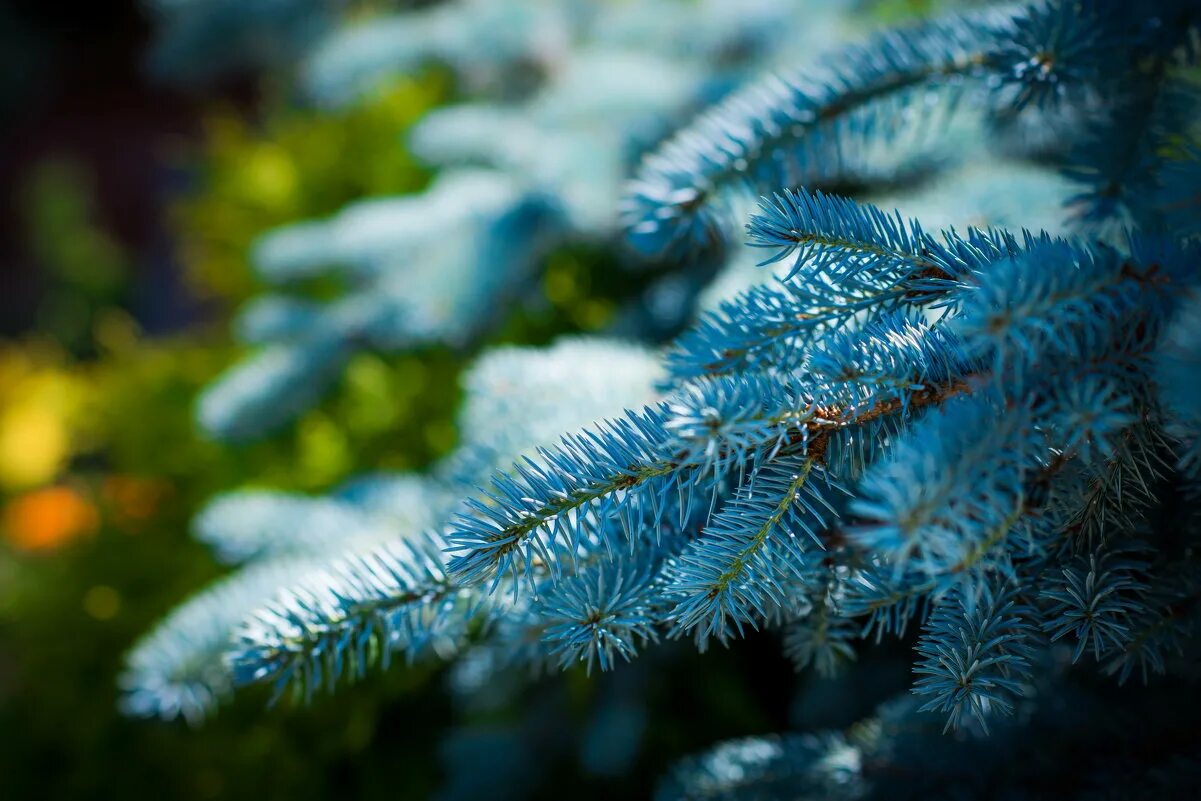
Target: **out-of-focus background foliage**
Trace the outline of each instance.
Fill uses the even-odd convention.
[[[264,695],[245,692],[202,727],[124,719],[118,714],[116,678],[124,651],[164,613],[222,572],[207,550],[187,536],[189,521],[202,502],[221,491],[249,484],[318,492],[366,469],[418,469],[453,447],[458,375],[467,356],[440,345],[390,356],[355,354],[332,395],[274,437],[245,445],[215,444],[196,430],[193,405],[201,388],[242,355],[229,334],[232,310],[260,289],[246,259],[251,240],[270,226],[332,213],[353,199],[418,189],[431,177],[404,152],[401,134],[422,112],[455,96],[454,80],[434,68],[385,84],[348,107],[325,111],[293,102],[286,78],[260,68],[239,68],[201,87],[163,85],[146,66],[153,25],[137,2],[75,5],[17,2],[0,7],[0,719],[0,798],[360,798],[491,797],[502,785],[539,782],[552,797],[585,784],[594,797],[629,797],[650,786],[665,761],[732,733],[784,729],[791,713],[773,700],[793,677],[774,649],[755,642],[734,652],[676,659],[668,673],[639,673],[649,695],[678,712],[672,719],[650,720],[638,766],[623,779],[588,778],[565,744],[580,721],[544,722],[522,735],[521,774],[491,768],[481,789],[478,775],[445,776],[439,754],[488,742],[490,720],[456,734],[437,668],[399,666],[308,707],[266,708]],[[549,256],[536,302],[519,305],[488,341],[541,343],[563,332],[598,329],[610,320],[613,272],[592,253],[567,250]],[[565,710],[580,709],[599,686],[576,671],[539,686],[539,698],[563,694]],[[876,9],[885,19],[914,12],[913,3],[889,2]],[[495,746],[479,749],[502,764],[512,743],[499,737]],[[750,689],[738,676],[751,661],[758,676]]]

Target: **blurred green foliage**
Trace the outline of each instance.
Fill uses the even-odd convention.
[[[178,157],[194,169],[197,190],[180,199],[173,211],[174,230],[178,233],[177,250],[197,295],[238,302],[260,288],[246,262],[249,245],[268,228],[302,219],[332,214],[348,202],[362,197],[410,192],[423,187],[430,176],[401,145],[406,128],[430,108],[449,98],[453,88],[445,73],[431,70],[423,75],[395,81],[344,109],[328,110],[274,104],[274,109],[251,121],[232,107],[211,111],[204,122],[204,152],[198,163],[183,153]]]
[[[265,227],[331,211],[359,196],[415,190],[429,178],[400,146],[405,126],[449,92],[445,80],[433,74],[398,84],[346,111],[268,110],[249,122],[230,109],[212,112],[201,153],[179,154],[196,183],[173,211],[173,223],[192,292],[215,302],[208,323],[166,338],[147,338],[122,308],[132,284],[131,258],[97,221],[95,190],[84,167],[66,157],[35,165],[25,177],[21,205],[29,248],[45,272],[38,331],[22,341],[0,345],[0,744],[4,798],[255,797],[260,798],[397,797],[393,770],[404,771],[408,797],[424,798],[439,782],[432,742],[416,749],[408,717],[447,719],[446,700],[428,688],[432,669],[395,670],[312,708],[264,713],[265,697],[248,693],[203,729],[125,719],[118,715],[116,678],[125,650],[163,614],[221,572],[205,548],[189,539],[188,523],[200,504],[219,491],[251,482],[316,492],[365,469],[418,469],[453,445],[452,417],[464,355],[437,348],[387,359],[369,352],[356,357],[330,399],[275,439],[234,449],[205,440],[192,420],[198,390],[236,358],[238,348],[228,340],[228,313],[256,287],[245,257],[249,244]]]
[[[315,411],[284,438],[236,451],[201,439],[192,422],[191,403],[199,388],[229,361],[229,348],[183,339],[148,341],[128,330],[102,333],[99,359],[87,364],[42,364],[41,373],[71,374],[77,402],[60,422],[79,449],[47,488],[9,492],[0,551],[0,732],[5,732],[0,758],[7,798],[127,798],[132,791],[167,798],[261,797],[321,798],[346,789],[361,797],[383,797],[389,784],[385,761],[365,755],[365,749],[390,742],[396,755],[387,762],[405,767],[417,798],[437,782],[436,763],[411,752],[410,732],[401,727],[387,735],[385,715],[448,717],[438,695],[414,691],[428,684],[429,669],[391,671],[338,698],[318,701],[315,709],[265,713],[265,696],[250,692],[202,730],[118,717],[116,677],[124,651],[166,611],[220,573],[207,551],[187,536],[189,518],[210,494],[253,478],[288,486],[323,486],[375,460],[417,461],[445,448],[449,421],[427,433],[421,417],[448,417],[452,402],[451,360],[444,353],[355,366],[327,410]],[[31,540],[16,530],[73,523],[60,512],[30,503],[38,497],[63,503],[62,491],[96,512],[91,525]],[[373,411],[381,399],[398,398],[388,416]],[[440,411],[426,406],[440,396]]]
[[[87,350],[98,313],[119,303],[131,277],[129,258],[115,241],[95,220],[94,187],[87,171],[82,165],[68,158],[49,159],[34,165],[26,179],[22,201],[27,242],[33,258],[44,267],[43,279],[50,285],[38,313],[38,329],[73,351]]]
[[[125,308],[134,283],[133,258],[98,221],[96,189],[85,167],[67,156],[34,165],[25,175],[21,206],[30,248],[46,272],[37,333],[0,346],[0,768],[4,798],[412,798],[426,798],[446,783],[436,755],[453,716],[435,666],[397,667],[303,709],[286,704],[268,713],[263,693],[245,692],[202,728],[126,719],[118,715],[116,678],[125,651],[164,614],[223,570],[188,534],[190,520],[202,503],[220,491],[250,484],[317,493],[363,470],[418,470],[454,446],[457,377],[472,355],[438,346],[398,355],[356,354],[330,397],[275,437],[237,447],[207,441],[194,424],[193,405],[199,390],[241,355],[228,336],[230,312],[259,288],[246,256],[252,240],[270,226],[333,212],[353,198],[417,190],[430,178],[401,147],[405,126],[452,93],[446,77],[434,72],[394,84],[348,109],[330,112],[272,104],[252,121],[228,107],[209,114],[200,151],[176,153],[176,163],[194,177],[192,188],[171,210],[172,231],[191,293],[208,301],[209,318],[169,337],[145,336]],[[613,274],[610,254],[579,245],[553,254],[531,296],[514,309],[491,342],[545,343],[567,330],[596,330],[611,321],[618,298],[638,292],[646,278],[598,281]],[[566,748],[582,722],[560,719],[558,728],[538,733],[549,771],[569,785],[578,769]],[[564,708],[582,716],[596,688],[572,672],[547,697],[570,699]],[[485,714],[471,737],[522,720],[520,708]],[[663,732],[674,753],[676,733]]]

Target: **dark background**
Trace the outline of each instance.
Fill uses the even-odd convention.
[[[0,261],[5,291],[0,294],[0,333],[11,335],[36,326],[37,299],[46,291],[44,275],[23,237],[22,191],[30,166],[45,158],[66,155],[87,166],[99,199],[99,222],[136,256],[135,292],[130,302],[140,321],[154,331],[186,325],[190,309],[174,278],[169,240],[162,213],[166,195],[179,190],[186,177],[165,165],[171,148],[198,136],[197,113],[206,96],[151,82],[142,62],[151,27],[134,2],[83,3],[68,10],[60,4],[20,1],[0,7],[0,171]],[[205,90],[224,97],[247,101],[251,82],[245,76]]]

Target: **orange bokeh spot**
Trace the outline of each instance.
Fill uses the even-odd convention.
[[[99,516],[95,506],[72,488],[57,486],[27,492],[13,499],[5,506],[3,518],[5,536],[12,546],[23,551],[45,551],[54,550],[95,531],[99,521]]]
[[[163,480],[118,474],[105,476],[102,486],[102,495],[120,522],[136,528],[153,518],[172,491],[171,485]]]

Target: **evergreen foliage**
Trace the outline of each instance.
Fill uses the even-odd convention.
[[[500,321],[500,310],[525,294],[550,250],[579,242],[613,246],[623,238],[616,210],[623,176],[640,153],[688,113],[722,93],[733,76],[770,60],[792,31],[804,42],[822,34],[828,14],[804,20],[783,3],[767,2],[745,14],[730,0],[710,0],[698,26],[688,1],[670,0],[636,4],[514,3],[491,0],[455,0],[339,28],[314,48],[302,71],[313,98],[328,105],[352,101],[388,77],[437,62],[459,77],[466,98],[427,115],[409,134],[409,146],[424,163],[443,170],[424,194],[366,199],[350,205],[329,219],[297,222],[263,234],[250,256],[259,278],[276,291],[248,303],[235,330],[255,350],[204,393],[197,410],[201,427],[216,437],[237,442],[262,437],[318,403],[353,354],[362,349],[391,352],[437,343],[471,348]],[[630,300],[622,314],[640,336],[650,326],[640,308],[683,288],[684,297],[657,327],[678,327],[700,283],[663,285],[647,298]],[[337,280],[338,296],[318,302],[305,296],[306,286],[323,277]],[[644,28],[676,21],[667,52]],[[213,23],[237,19],[222,3],[196,3],[195,12],[207,7]],[[253,15],[244,21],[250,31],[258,24]]]
[[[198,529],[230,561],[320,546],[316,567],[277,582],[273,599],[244,605],[241,625],[187,605],[130,658],[131,710],[198,718],[228,686],[264,682],[307,697],[394,655],[492,660],[477,688],[518,666],[612,668],[676,639],[734,647],[754,629],[778,630],[796,667],[834,676],[883,637],[915,638],[913,693],[845,731],[734,740],[676,765],[658,789],[661,799],[924,797],[920,788],[978,789],[992,778],[1047,798],[1035,765],[1004,777],[1004,757],[1024,754],[1024,729],[1047,742],[1090,743],[1071,709],[1084,671],[1153,682],[1160,673],[1196,677],[1200,518],[1181,500],[1196,491],[1201,439],[1196,367],[1201,351],[1201,288],[1194,77],[1201,8],[1187,1],[1044,0],[951,14],[823,54],[795,73],[754,80],[644,155],[620,205],[626,235],[657,271],[719,262],[739,221],[768,279],[720,302],[667,346],[661,375],[633,345],[568,342],[510,363],[494,353],[469,379],[460,450],[434,469],[419,497],[409,476],[391,514],[372,514],[361,495],[303,502],[304,525],[283,523],[302,501],[275,497],[227,499],[208,509]],[[303,335],[304,357],[263,354],[277,364],[230,376],[201,406],[214,432],[258,434],[296,403],[356,345],[403,346],[414,318],[371,305],[443,303],[442,291],[470,294],[436,336],[465,337],[538,244],[543,225],[504,216],[532,203],[565,230],[588,231],[562,179],[580,155],[558,164],[553,126],[547,152],[502,154],[520,181],[467,249],[488,269],[447,270],[492,183],[438,195],[460,173],[449,169],[425,196],[394,201],[375,223],[371,206],[269,236],[257,253],[276,275],[341,262],[365,287],[322,309],[282,302],[253,310],[258,342]],[[990,151],[1067,176],[1035,184],[1037,203],[1013,191],[1010,228],[965,209],[956,228],[864,201],[867,188],[898,198],[929,171],[963,175],[962,162],[988,161]],[[569,120],[582,104],[595,114],[603,98],[556,95],[553,78],[518,116],[487,108],[455,109],[461,141],[433,135],[430,143],[479,158],[478,148],[507,148],[540,112]],[[180,654],[180,641],[211,653],[215,623],[225,624],[226,666],[197,673]],[[1165,788],[1195,786],[1197,754],[1183,752],[1161,768]],[[490,393],[503,382],[553,400],[496,404]],[[1044,209],[1054,180],[1072,184],[1053,220],[1020,216]],[[344,541],[381,525],[392,533],[384,543]],[[755,213],[738,221],[746,190],[762,196]],[[543,425],[549,405],[565,412],[557,433]],[[482,119],[497,120],[498,142],[474,129]],[[615,139],[631,134],[615,113]],[[421,13],[450,15],[459,3]],[[706,33],[702,3],[695,33]]]

